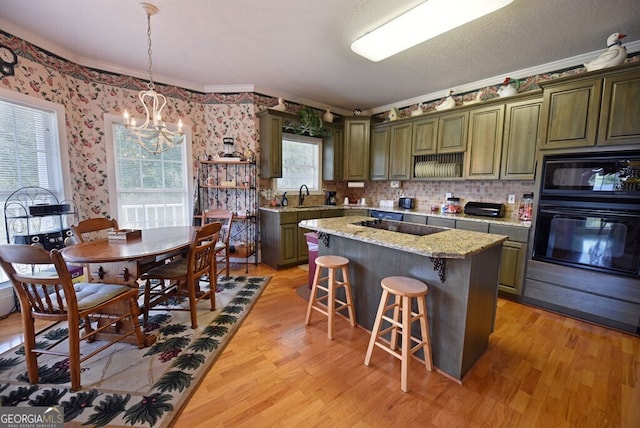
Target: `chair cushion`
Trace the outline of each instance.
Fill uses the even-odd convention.
[[[181,258],[152,269],[147,272],[150,279],[151,278],[175,279],[187,276],[188,272],[188,258]]]
[[[74,287],[78,304],[78,310],[84,310],[94,307],[115,297],[131,290],[131,287],[124,285],[97,283],[75,283]],[[56,306],[55,297],[55,293],[50,295]]]

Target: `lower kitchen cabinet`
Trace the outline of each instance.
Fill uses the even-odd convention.
[[[441,217],[429,216],[427,220],[427,224],[429,225],[442,227],[455,228],[456,219],[452,218],[445,218]]]
[[[306,263],[308,259],[308,248],[305,235],[310,230],[299,228],[298,223],[303,220],[323,217],[324,210],[316,210],[286,211],[277,212],[262,210],[260,216],[261,238],[261,258],[262,262],[276,269],[299,264]]]
[[[510,293],[520,295],[522,294],[522,286],[524,278],[524,271],[526,260],[527,244],[510,241],[504,241],[503,246],[501,260],[501,265],[499,277],[499,290]]]
[[[413,223],[423,224],[427,224],[427,217],[423,215],[407,214],[403,214],[403,221]]]
[[[522,295],[528,246],[529,228],[504,224],[441,217],[437,216],[425,216],[405,214],[404,221],[426,224],[434,226],[453,228],[485,233],[490,233],[507,236],[508,240],[503,243],[500,268],[498,290],[502,292],[517,295]]]
[[[369,210],[367,209],[346,209],[344,215],[349,216],[368,216],[369,214]]]
[[[499,291],[518,295],[522,295],[522,289],[524,281],[525,268],[527,256],[529,233],[529,228],[490,223],[489,228],[489,233],[504,235],[508,236],[508,240],[503,243],[502,257],[499,278]]]
[[[298,260],[298,254],[297,250],[298,246],[298,227],[296,223],[291,224],[286,224],[280,225],[280,242],[278,254],[279,254],[278,265],[295,264]]]

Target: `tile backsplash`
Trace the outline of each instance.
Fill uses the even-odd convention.
[[[337,190],[338,201],[342,202],[345,196],[355,200],[365,197],[369,206],[378,207],[381,200],[393,199],[397,201],[401,194],[405,196],[416,198],[416,209],[428,209],[433,205],[439,205],[444,202],[446,193],[452,193],[454,197],[459,197],[463,206],[466,202],[471,201],[502,203],[505,205],[506,216],[516,215],[518,204],[523,194],[535,192],[535,181],[531,180],[467,180],[455,181],[403,181],[400,188],[391,188],[389,181],[366,181],[363,188],[348,188],[346,182],[325,182],[326,190]],[[508,195],[516,195],[516,204],[507,203]]]

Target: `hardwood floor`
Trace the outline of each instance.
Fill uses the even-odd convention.
[[[435,372],[427,372],[421,364],[411,363],[409,393],[400,391],[400,362],[384,352],[374,352],[370,368],[363,365],[369,333],[361,328],[351,328],[345,320],[338,318],[334,340],[329,342],[326,335],[326,319],[315,313],[310,326],[304,327],[306,301],[296,294],[297,287],[306,282],[308,273],[296,267],[278,271],[262,265],[250,265],[248,275],[272,275],[272,280],[243,324],[203,381],[175,423],[176,427],[264,427],[284,426],[381,427],[399,426],[408,427],[611,427],[640,428],[640,338],[610,330],[502,299],[498,303],[496,329],[490,339],[490,347],[460,385]],[[20,319],[15,314],[1,322],[1,344],[5,346]],[[234,274],[244,274],[244,266],[235,266]]]

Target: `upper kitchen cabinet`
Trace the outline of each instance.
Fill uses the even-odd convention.
[[[465,110],[443,114],[438,117],[437,150],[437,154],[448,153],[455,153],[464,152],[466,149],[469,112]]]
[[[343,130],[341,127],[331,126],[327,126],[330,132],[329,136],[323,138],[323,156],[322,160],[323,164],[323,180],[331,181],[343,179],[344,165],[344,141]]]
[[[438,123],[438,116],[428,116],[413,121],[412,144],[412,152],[414,156],[436,154]]]
[[[465,177],[469,179],[495,179],[499,178],[500,170],[500,160],[502,149],[504,114],[505,108],[504,104],[499,104],[471,110],[469,114],[469,119],[468,150],[465,156]]]
[[[535,164],[539,121],[542,104],[541,97],[529,100],[507,103],[505,107],[505,117],[501,167],[501,179],[533,180],[535,175]]]
[[[389,177],[389,157],[390,135],[390,127],[386,125],[379,127],[374,127],[371,131],[370,154],[370,180],[387,180]]]
[[[446,153],[457,153],[466,151],[467,135],[467,129],[469,113],[467,110],[435,115],[430,114],[426,117],[412,120],[413,127],[412,134],[412,154],[416,156]]]
[[[411,152],[413,124],[410,122],[396,123],[390,127],[389,160],[389,180],[407,180],[411,178],[412,165]]]
[[[640,112],[640,68],[636,63],[587,73],[578,77],[569,77],[542,83],[543,91],[543,103],[541,116],[540,149],[548,149],[637,143],[640,133],[640,124],[637,119]]]
[[[260,174],[262,178],[277,178],[282,177],[282,143],[283,125],[285,119],[295,119],[295,115],[269,109],[258,113],[260,129]]]
[[[411,141],[413,125],[411,121],[407,121],[391,125],[387,124],[372,128],[371,135],[370,162],[370,180],[407,180],[411,178]]]
[[[352,181],[363,181],[369,179],[369,167],[370,133],[371,117],[355,116],[353,117],[344,118],[344,169],[343,180]]]
[[[597,133],[597,121],[602,92],[602,80],[597,78],[566,81],[562,79],[563,83],[555,83],[543,84],[543,109],[541,121],[541,149],[565,148],[595,145]]]
[[[504,100],[499,98],[487,102],[487,105],[471,109],[469,113],[469,130],[467,151],[464,156],[465,166],[465,179],[533,179],[535,172],[535,164],[540,112],[542,104],[541,94],[537,91],[529,94],[521,94]]]
[[[628,144],[637,144],[640,138],[640,68],[635,70],[623,73],[605,77],[604,82],[598,140],[598,144],[605,145]]]

